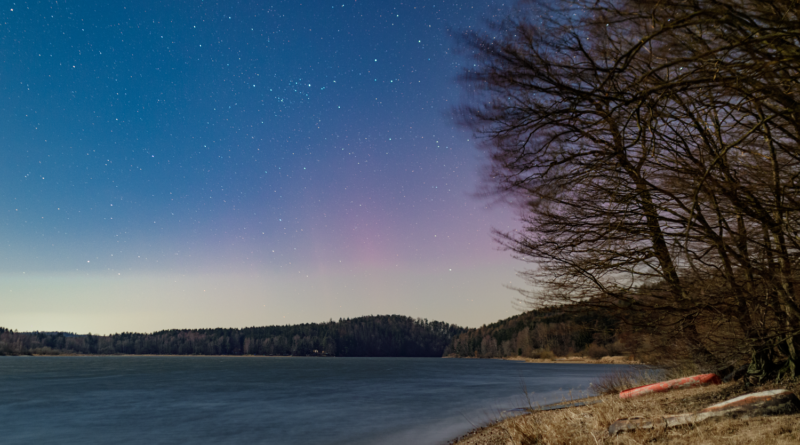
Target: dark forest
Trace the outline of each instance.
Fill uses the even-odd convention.
[[[617,320],[600,311],[590,312],[579,312],[560,310],[537,310],[527,312],[475,329],[466,330],[455,336],[447,352],[452,356],[488,358],[516,356],[551,359],[560,356],[567,356],[577,354],[597,359],[609,355],[620,355],[632,353],[635,349],[625,342],[625,337]]]
[[[108,336],[82,335],[60,332],[41,332],[19,333],[0,327],[0,355],[40,354],[44,355],[79,354],[226,355],[328,356],[353,357],[441,357],[454,337],[466,329],[447,323],[394,315],[360,317],[327,322],[280,326],[253,327],[240,329],[232,328],[168,330],[146,334],[140,333],[121,333]]]

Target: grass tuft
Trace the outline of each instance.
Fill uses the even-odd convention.
[[[635,369],[630,371],[620,371],[604,375],[590,384],[591,392],[597,395],[615,395],[625,390],[665,380],[664,379],[664,372],[660,370],[648,369]]]

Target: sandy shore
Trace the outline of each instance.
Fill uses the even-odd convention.
[[[507,357],[501,358],[501,360],[520,361],[530,363],[547,363],[570,364],[603,364],[626,365],[639,365],[643,363],[624,356],[607,356],[600,359],[594,359],[578,356],[562,357],[558,357],[554,359],[537,359],[519,356],[515,357]]]

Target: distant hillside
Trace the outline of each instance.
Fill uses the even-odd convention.
[[[319,355],[361,357],[441,357],[454,337],[466,329],[441,322],[395,315],[361,317],[330,322],[280,326],[253,327],[240,329],[228,328],[161,331],[149,334],[127,333],[102,336],[36,332],[30,333],[16,333],[0,327],[0,355],[19,354],[57,354],[61,353],[110,354],[203,355]]]
[[[595,358],[622,353],[623,347],[618,338],[618,321],[600,312],[571,312],[563,310],[550,310],[546,311],[531,311],[475,329],[466,330],[455,336],[445,353],[457,357],[495,357],[522,356],[536,358],[549,358],[580,353]]]

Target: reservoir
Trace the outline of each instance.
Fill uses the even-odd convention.
[[[222,357],[96,356],[92,357],[0,357],[0,430],[3,444],[326,444],[441,444],[503,415],[505,410],[539,404],[557,402],[569,397],[578,398],[599,376],[628,368],[622,365],[537,364],[495,360],[415,358]]]

